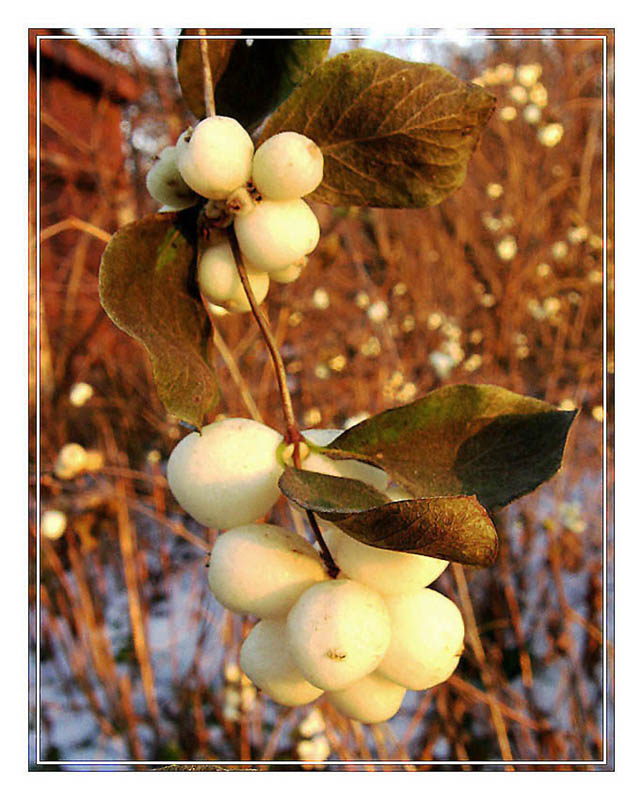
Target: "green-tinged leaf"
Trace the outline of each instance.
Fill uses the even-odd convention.
[[[560,467],[568,431],[577,412],[571,411],[550,410],[526,415],[506,415],[492,421],[477,433],[464,441],[458,450],[453,470],[460,480],[464,493],[475,493],[487,508],[501,507],[516,498],[531,491],[554,474]]]
[[[474,497],[461,496],[420,498],[402,501],[390,502],[387,496],[359,481],[290,468],[286,468],[280,480],[280,486],[285,495],[303,508],[314,512],[324,519],[332,522],[352,537],[363,543],[385,549],[418,554],[478,566],[487,566],[495,560],[498,545],[496,531],[486,511]]]
[[[359,480],[328,475],[307,470],[286,467],[279,483],[283,492],[291,499],[309,510],[315,511],[325,518],[330,518],[337,513],[356,513],[391,502],[387,495]]]
[[[208,50],[215,89],[215,103],[218,114],[234,117],[246,128],[252,129],[324,61],[330,45],[330,29],[206,29],[207,35],[242,35],[242,39],[208,39]],[[179,39],[177,50],[177,73],[183,96],[187,105],[199,119],[206,115],[203,88],[203,76],[200,44],[198,39]],[[293,38],[273,39],[253,38],[262,35],[281,36]],[[198,35],[200,29],[185,29],[181,34]],[[304,35],[329,37],[325,38],[296,38]]]
[[[559,410],[545,402],[490,385],[458,385],[441,388],[408,405],[378,414],[343,433],[330,446],[326,454],[335,457],[358,457],[387,471],[391,477],[415,496],[475,495],[486,508],[500,507],[529,492],[548,479],[559,469],[568,431],[576,412]]]
[[[321,147],[324,157],[324,179],[311,198],[328,204],[403,208],[432,206],[439,203],[463,183],[468,161],[495,104],[493,96],[477,85],[463,82],[440,66],[406,61],[375,51],[360,49],[338,55],[329,60],[297,88],[269,119],[261,135],[261,142],[280,131],[293,130],[309,136]]]
[[[162,401],[168,412],[200,428],[205,414],[219,398],[215,375],[208,363],[206,354],[210,333],[209,322],[195,286],[196,245],[194,239],[196,224],[194,209],[183,212],[158,214],[141,219],[121,229],[110,240],[101,260],[99,286],[101,304],[114,323],[144,346],[151,360],[154,378]]]

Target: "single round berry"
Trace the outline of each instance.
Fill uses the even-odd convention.
[[[434,582],[447,567],[449,562],[426,556],[389,550],[368,545],[358,541],[330,523],[325,523],[323,531],[325,540],[338,567],[349,577],[375,589],[382,594],[393,594],[417,591]]]
[[[54,473],[59,479],[67,480],[73,478],[86,469],[87,461],[87,452],[83,446],[75,442],[71,442],[64,445],[59,452],[54,467]]]
[[[392,682],[375,672],[366,676],[357,682],[344,689],[327,693],[327,698],[336,709],[349,718],[363,723],[372,724],[386,721],[395,715],[399,709],[406,692],[405,688]]]
[[[194,130],[185,132],[177,143],[177,162],[180,173],[187,185],[200,195],[213,199],[224,199],[235,190],[246,183],[250,177],[254,147],[252,140],[243,127],[234,119],[223,116],[213,116],[201,121]]]
[[[459,610],[453,602],[443,595],[429,588],[410,593],[385,595],[384,599],[391,618],[391,639],[389,647],[378,668],[378,674],[411,690],[425,690],[448,679],[457,666],[463,648],[464,634],[464,624]]]
[[[250,310],[250,305],[238,272],[233,253],[228,240],[224,237],[220,241],[204,250],[200,257],[198,269],[198,281],[200,290],[209,302],[226,307],[229,311],[241,312]],[[267,273],[247,269],[248,279],[257,303],[262,303],[267,294],[269,286],[269,277]]]
[[[197,273],[199,288],[205,297],[212,302],[219,304],[231,298],[241,284],[232,250],[225,236],[223,236],[214,244],[203,251],[200,256]]]
[[[234,227],[244,259],[256,269],[270,272],[283,270],[312,251],[319,241],[320,231],[316,216],[303,199],[282,201],[261,200],[249,214],[235,216]]]
[[[240,656],[240,664],[243,671],[251,681],[277,703],[288,706],[299,706],[315,700],[322,694],[322,690],[309,683],[296,666],[284,644],[286,635],[285,625],[283,621],[261,620],[252,630],[241,647]]]
[[[300,198],[314,191],[323,179],[323,156],[319,147],[311,139],[301,134],[289,131],[274,135],[264,142],[256,151],[252,166],[252,179],[258,191],[266,198],[276,200],[284,200]]]
[[[264,272],[259,272],[247,269],[248,280],[255,299],[257,304],[261,304],[265,299],[269,290],[270,278],[268,273]],[[245,292],[243,285],[239,281],[239,285],[234,293],[227,301],[224,305],[229,311],[237,313],[244,312],[249,312],[251,308],[250,302]]]
[[[61,537],[64,533],[67,527],[67,516],[63,511],[56,509],[49,509],[42,514],[41,521],[41,531],[42,535],[49,539],[55,540]]]
[[[226,529],[252,522],[265,515],[280,496],[278,484],[282,469],[276,458],[276,450],[282,439],[278,432],[254,420],[230,418],[207,425],[201,431],[188,434],[173,450],[168,461],[167,475],[170,488],[177,501],[194,519],[206,526]]]
[[[162,152],[146,176],[146,184],[149,194],[163,206],[162,210],[179,210],[187,208],[193,205],[198,201],[198,197],[184,181],[179,171],[177,163],[177,152],[175,147],[166,147]]]
[[[208,579],[210,589],[217,600],[225,607],[234,612],[252,614],[259,617],[275,618],[284,617],[303,592],[326,577],[322,563],[315,549],[304,539],[294,532],[282,527],[268,524],[254,523],[233,528],[217,537],[211,552]]]
[[[383,599],[371,589],[353,581],[337,579],[316,584],[303,593],[288,615],[286,625],[288,646],[294,661],[305,677],[314,685],[325,690],[335,690],[345,688],[374,670],[381,660],[389,644],[391,632],[388,613]]]

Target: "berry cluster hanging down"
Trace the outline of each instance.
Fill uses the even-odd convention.
[[[317,549],[292,530],[256,521],[267,515],[280,496],[278,482],[293,446],[285,446],[279,432],[249,419],[223,419],[185,437],[174,449],[167,464],[170,489],[183,508],[200,523],[226,531],[217,537],[211,553],[208,580],[213,595],[228,610],[260,619],[241,646],[241,666],[246,675],[273,700],[287,706],[303,705],[325,695],[338,710],[353,719],[371,724],[389,719],[398,711],[407,689],[424,690],[447,679],[456,668],[463,645],[464,627],[459,610],[447,597],[427,587],[448,567],[446,561],[419,555],[390,551],[360,543],[327,522],[322,533],[340,573],[337,579],[329,579]],[[303,469],[360,480],[386,492],[392,501],[408,498],[398,489],[389,487],[386,472],[354,460],[334,461],[316,450],[336,438],[338,431],[314,430],[302,432],[307,443],[299,446]]]

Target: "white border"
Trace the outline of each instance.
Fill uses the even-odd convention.
[[[603,407],[605,414],[602,431],[603,506],[602,513],[603,539],[603,678],[602,745],[604,756],[603,760],[541,761],[520,760],[502,761],[414,761],[384,760],[326,761],[327,765],[364,766],[406,766],[504,766],[516,765],[555,766],[608,766],[608,666],[606,638],[610,621],[608,614],[607,565],[608,484],[607,443],[608,402],[607,387],[608,273],[607,245],[608,235],[608,194],[607,179],[608,157],[607,136],[609,92],[607,66],[607,35],[583,34],[476,34],[467,32],[467,38],[474,40],[499,40],[503,39],[534,40],[567,39],[602,40],[603,63],[603,318]],[[93,36],[41,35],[36,36],[36,216],[36,419],[36,520],[37,528],[36,575],[40,577],[40,520],[41,516],[40,481],[40,245],[40,40],[128,39],[139,40],[167,39],[166,35],[148,34],[106,34]],[[298,761],[174,761],[90,760],[46,761],[40,759],[40,630],[41,618],[40,595],[39,590],[36,606],[36,727],[35,736],[36,766],[89,766],[94,767],[118,765],[134,766],[207,765],[211,766],[314,765],[318,762]],[[390,36],[412,40],[440,39],[440,33],[422,35]],[[363,38],[363,34],[333,34],[334,39],[354,40]],[[291,39],[304,37],[267,34],[254,39]],[[204,38],[215,39],[247,38],[223,34]],[[175,38],[196,39],[203,37],[183,35]],[[325,36],[311,36],[305,38],[329,38]]]

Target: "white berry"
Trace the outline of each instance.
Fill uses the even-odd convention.
[[[146,186],[151,196],[161,204],[172,210],[179,210],[187,208],[193,205],[198,201],[198,197],[186,183],[180,174],[177,163],[177,151],[175,147],[166,147],[148,173],[146,179]]]
[[[286,201],[261,200],[249,214],[234,217],[234,227],[244,259],[256,269],[270,272],[282,270],[311,252],[318,244],[320,233],[319,224],[314,213],[303,199],[285,200]]]
[[[335,526],[328,523],[324,527],[324,538],[338,567],[349,577],[373,588],[383,594],[407,593],[419,590],[434,582],[447,567],[449,562],[431,557],[384,549],[359,542]]]
[[[221,305],[232,311],[250,311],[250,305],[238,273],[233,253],[229,243],[224,240],[216,243],[204,250],[200,257],[198,269],[198,281],[200,290],[209,301],[217,305]],[[269,286],[269,277],[267,273],[247,269],[248,278],[252,291],[258,303],[262,303],[267,294]]]
[[[302,468],[311,471],[329,475],[359,480],[383,492],[386,488],[389,479],[387,473],[378,468],[353,459],[332,459],[322,454],[313,452],[303,461]],[[303,431],[302,435],[311,443],[321,447],[329,446],[343,431],[339,429],[309,429]]]
[[[282,439],[278,432],[254,420],[232,418],[206,425],[201,432],[190,433],[173,450],[168,461],[167,475],[170,488],[177,501],[191,516],[203,525],[225,529],[252,522],[265,515],[280,496],[278,483],[282,470],[275,453]]]
[[[49,539],[55,540],[61,537],[67,528],[67,515],[62,511],[55,509],[49,509],[42,514],[41,521],[41,531],[42,535]]]
[[[363,723],[372,724],[386,721],[395,715],[399,709],[406,692],[405,688],[392,682],[375,672],[366,676],[357,682],[344,689],[326,693],[327,698],[336,709],[349,718]]]
[[[270,277],[273,281],[284,284],[291,283],[298,279],[302,272],[306,262],[306,257],[304,256],[299,262],[294,263],[283,269],[272,271]]]
[[[388,480],[388,475],[380,469],[353,459],[337,460],[318,453],[313,452],[303,461],[302,468],[314,472],[361,481],[381,491],[385,490]]]
[[[266,297],[269,289],[270,278],[267,272],[259,272],[247,269],[248,280],[255,299],[257,304],[261,304]],[[251,306],[242,284],[240,281],[237,289],[224,305],[229,310],[233,312],[250,312]]]
[[[255,523],[232,528],[217,538],[211,551],[208,578],[210,588],[215,598],[224,606],[235,613],[245,613],[264,618],[284,617],[302,593],[313,585],[327,577],[317,552],[307,541],[293,531],[275,525]]]
[[[336,579],[316,584],[303,593],[288,615],[286,625],[288,646],[293,659],[306,678],[314,685],[325,690],[337,690],[350,685],[374,670],[381,660],[388,646],[391,634],[388,613],[383,599],[371,589],[353,581]]]
[[[321,150],[311,139],[296,132],[282,132],[271,137],[258,148],[253,159],[252,178],[257,189],[265,198],[277,200],[300,198],[315,190],[321,182],[323,175],[323,156]]]
[[[316,699],[322,694],[322,690],[309,683],[297,668],[284,644],[286,635],[284,621],[262,620],[252,630],[241,647],[240,662],[243,672],[250,678],[252,682],[276,702],[286,706],[297,706],[308,703]]]
[[[177,142],[178,168],[185,182],[199,195],[216,200],[224,199],[232,192],[247,182],[250,178],[254,146],[250,137],[243,127],[234,119],[223,116],[213,116],[201,121],[194,130],[185,132]]]
[[[59,478],[65,480],[72,479],[86,468],[87,460],[87,452],[83,446],[75,442],[71,442],[64,445],[59,452],[54,467],[54,474]]]
[[[425,690],[446,680],[456,668],[463,648],[464,626],[460,611],[454,603],[443,595],[430,589],[424,589],[405,594],[392,594],[384,597],[391,618],[391,639],[389,647],[378,668],[378,673],[392,681],[412,690]]]

